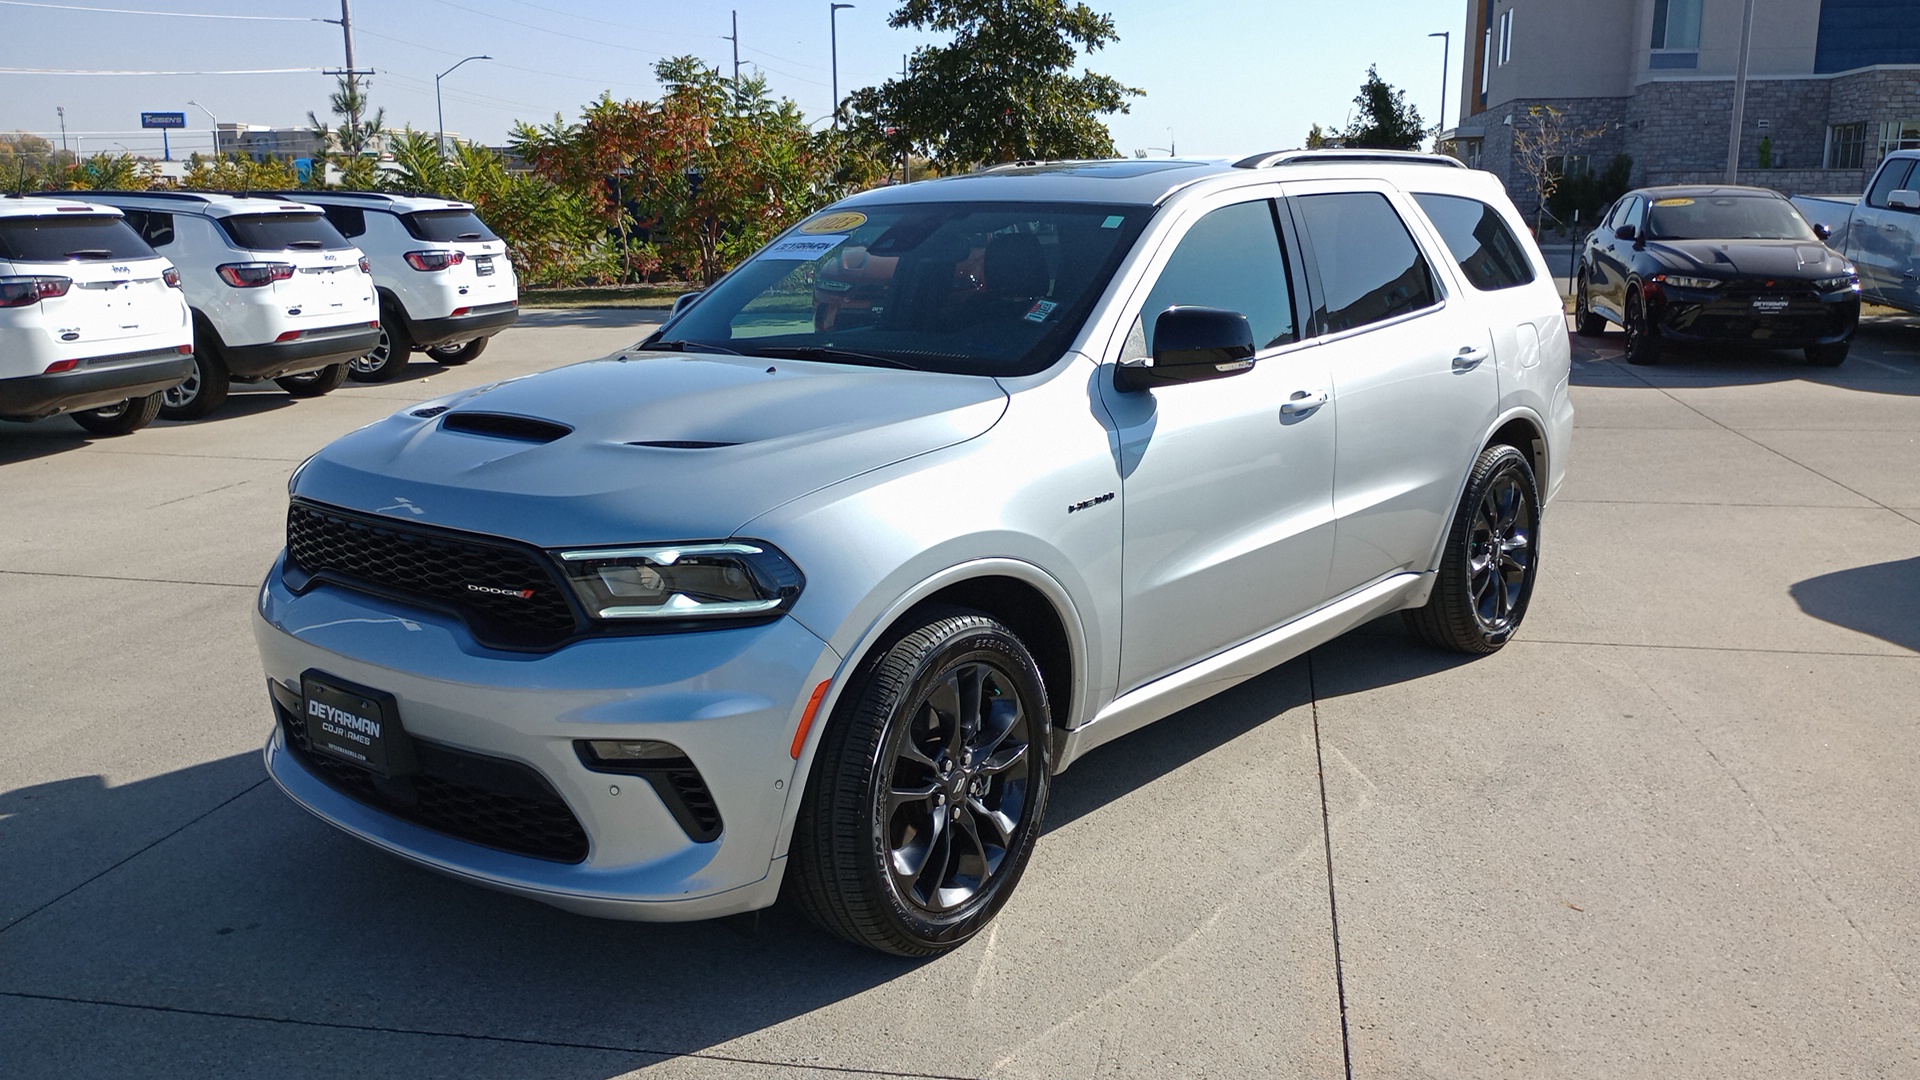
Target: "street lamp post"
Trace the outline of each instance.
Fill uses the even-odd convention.
[[[444,113],[441,101],[440,80],[470,60],[492,60],[490,55],[477,55],[464,58],[448,69],[435,76],[436,109],[437,119],[437,144],[439,156],[444,159],[446,155],[444,124]]]
[[[213,155],[216,160],[220,157],[220,151],[218,135],[219,133],[217,117],[206,107],[190,99],[186,103],[199,109],[208,115],[212,124],[213,146]]]
[[[833,100],[832,105],[833,127],[838,128],[838,111],[840,99],[837,80],[837,10],[855,7],[850,3],[830,3],[830,40]]]
[[[1440,102],[1440,113],[1438,127],[1438,131],[1443,134],[1445,130],[1445,101],[1448,91],[1448,62],[1450,58],[1450,32],[1437,32],[1428,34],[1429,38],[1437,36],[1443,38],[1443,62],[1442,95]],[[1436,150],[1438,146],[1439,136],[1436,135]]]

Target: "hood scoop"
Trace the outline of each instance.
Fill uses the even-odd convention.
[[[722,448],[740,445],[736,442],[718,441],[671,440],[652,440],[648,441],[633,441],[625,444],[638,447],[693,450]]]
[[[571,433],[572,427],[551,421],[511,414],[475,411],[456,411],[445,415],[440,424],[443,430],[539,444],[551,443]]]

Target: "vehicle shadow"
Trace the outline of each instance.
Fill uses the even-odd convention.
[[[138,438],[138,434],[103,438],[89,435],[67,417],[56,416],[26,423],[0,422],[0,466],[37,459],[82,447],[97,441],[114,441],[127,438]]]
[[[1904,315],[1875,315],[1862,318],[1848,359],[1836,368],[1810,366],[1800,350],[1772,350],[1749,346],[1666,343],[1658,365],[1629,365],[1624,357],[1625,334],[1614,326],[1594,339],[1569,334],[1574,362],[1570,383],[1576,386],[1617,386],[1628,385],[1681,388],[1750,385],[1799,381],[1873,393],[1920,396],[1920,318]]]
[[[667,308],[523,308],[514,327],[544,328],[549,327],[611,328],[632,327],[636,329],[661,324],[669,313]]]
[[[1878,638],[1905,649],[1920,652],[1920,557],[1859,567],[1807,579],[1793,585],[1789,591],[1803,612],[1816,618]]]

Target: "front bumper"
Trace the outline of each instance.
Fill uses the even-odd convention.
[[[277,564],[262,588],[254,630],[280,719],[264,751],[269,774],[291,798],[324,821],[381,848],[446,874],[585,914],[636,920],[698,920],[765,907],[776,898],[784,863],[779,830],[798,779],[789,748],[811,686],[833,674],[839,658],[791,618],[758,626],[695,633],[593,638],[540,654],[499,652],[477,644],[462,623],[452,617],[324,583],[298,596],[285,586]],[[287,737],[286,705],[309,670],[392,694],[407,736],[445,756],[487,759],[537,773],[585,833],[585,855],[576,862],[516,853],[391,813],[320,767]],[[579,739],[659,740],[678,746],[698,770],[725,825],[716,839],[696,842],[648,781],[587,768],[573,747]]]
[[[302,374],[365,355],[377,346],[381,335],[377,324],[357,323],[345,326],[302,331],[298,339],[243,346],[225,345],[220,353],[231,374],[242,378],[259,379],[275,378],[291,374]]]
[[[472,308],[469,314],[409,321],[408,328],[413,344],[422,348],[434,347],[492,336],[512,325],[517,319],[519,312],[517,300]]]
[[[100,408],[167,389],[183,381],[194,369],[193,357],[175,347],[84,359],[70,371],[0,379],[0,419],[33,420],[61,413]]]
[[[1686,289],[1668,285],[1657,294],[1649,293],[1649,318],[1663,339],[1686,342],[1755,344],[1764,348],[1793,348],[1846,341],[1853,337],[1860,316],[1860,295],[1849,289],[1823,295],[1805,283],[1771,289],[1738,282],[1717,290]]]

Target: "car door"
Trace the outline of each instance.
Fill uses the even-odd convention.
[[[1433,264],[1449,255],[1425,251],[1405,222],[1418,212],[1384,184],[1332,182],[1288,185],[1288,204],[1306,245],[1316,331],[1339,411],[1333,500],[1337,528],[1329,594],[1342,595],[1396,572],[1429,570],[1471,465],[1498,407],[1498,383],[1492,356],[1491,314],[1475,298],[1434,271]]]
[[[1616,323],[1624,324],[1628,280],[1631,274],[1638,240],[1622,240],[1617,237],[1617,230],[1628,225],[1640,230],[1645,199],[1631,193],[1622,200],[1616,214],[1610,218],[1598,257],[1604,276],[1604,285],[1599,291],[1605,311]]]
[[[1497,388],[1503,397],[1527,378],[1527,373],[1541,362],[1544,343],[1553,335],[1566,335],[1566,322],[1557,303],[1557,291],[1544,283],[1542,274],[1509,220],[1492,205],[1467,195],[1416,192],[1411,195],[1452,261],[1437,258],[1437,265],[1450,270],[1461,294],[1486,311],[1494,343]]]
[[[1920,215],[1889,206],[1889,197],[1893,191],[1912,189],[1911,173],[1916,162],[1906,159],[1895,159],[1887,162],[1876,175],[1864,199],[1854,210],[1847,243],[1847,256],[1854,262],[1865,294],[1898,301],[1902,292],[1911,292],[1916,284],[1909,274],[1912,269],[1912,232],[1920,222]]]
[[[1616,242],[1614,232],[1630,201],[1630,197],[1623,197],[1602,218],[1599,225],[1587,238],[1583,254],[1582,264],[1588,275],[1588,302],[1590,308],[1617,321],[1621,313],[1612,300],[1609,287],[1614,275],[1615,262],[1611,257],[1610,248]]]
[[[1271,189],[1257,197],[1243,189],[1192,206],[1176,222],[1129,301],[1133,314],[1110,359],[1121,362],[1151,355],[1154,317],[1172,305],[1202,305],[1246,314],[1258,349],[1250,371],[1224,378],[1121,393],[1104,371],[1099,390],[1112,424],[1123,484],[1123,619],[1119,687],[1130,690],[1304,614],[1323,602],[1334,537],[1332,506],[1335,428],[1320,351],[1302,341],[1297,247],[1280,220]]]

